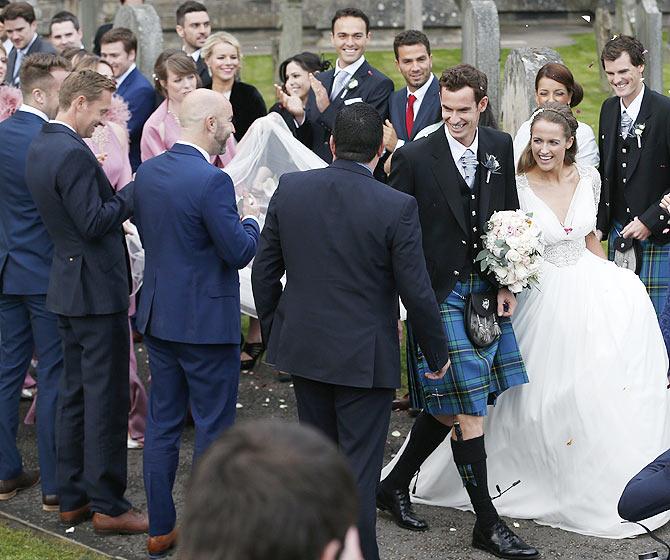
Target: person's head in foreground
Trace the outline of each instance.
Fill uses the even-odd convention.
[[[382,120],[377,111],[372,106],[365,103],[355,103],[342,108],[336,116],[334,129],[330,141],[331,151],[336,159],[348,160],[368,164],[374,168],[383,151],[383,127]]]
[[[264,420],[239,424],[227,431],[208,451],[200,462],[190,483],[180,537],[179,559],[187,560],[362,560],[355,523],[357,519],[357,490],[347,464],[334,445],[314,429],[300,425]]]

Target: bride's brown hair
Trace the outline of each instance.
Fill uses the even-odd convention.
[[[530,139],[519,160],[517,167],[517,174],[526,173],[537,165],[533,155],[531,146],[532,142],[532,131],[536,122],[543,120],[561,126],[564,132],[566,139],[573,138],[572,146],[565,151],[564,162],[569,165],[575,162],[577,147],[576,134],[578,123],[569,106],[567,105],[554,102],[548,102],[541,108],[536,111],[531,118],[530,133]]]

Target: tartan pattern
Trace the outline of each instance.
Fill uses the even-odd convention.
[[[456,464],[458,471],[463,483],[463,485],[465,488],[468,482],[474,486],[478,486],[476,480],[472,467],[473,466],[469,464],[461,465]]]
[[[431,380],[424,376],[430,369],[419,347],[409,355],[408,366],[414,373],[410,392],[431,415],[445,415],[464,414],[476,416],[486,416],[488,404],[494,404],[498,395],[508,388],[528,382],[526,371],[509,318],[501,318],[500,323],[502,334],[498,341],[486,348],[474,348],[466,335],[464,317],[465,299],[470,292],[480,293],[492,290],[490,284],[477,274],[472,274],[467,282],[459,282],[444,302],[440,306],[441,317],[447,336],[451,366],[442,380]],[[409,343],[410,349],[416,347],[412,339]]]
[[[641,241],[642,253],[642,263],[639,275],[647,290],[658,316],[662,313],[665,308],[668,295],[668,287],[670,283],[670,244],[666,245],[656,244],[649,240]],[[616,222],[608,238],[608,260],[614,260],[614,242],[623,226]]]

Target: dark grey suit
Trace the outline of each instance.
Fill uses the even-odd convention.
[[[14,76],[17,54],[16,48],[14,46],[8,54],[7,66],[7,70],[5,78],[5,83],[18,87],[19,85],[19,76],[18,71],[15,78]],[[38,35],[29,48],[25,56],[37,53],[46,53],[57,54],[57,52],[50,42],[49,42]]]

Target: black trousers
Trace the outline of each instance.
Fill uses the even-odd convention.
[[[114,314],[78,317],[59,316],[59,330],[63,343],[64,369],[59,389],[56,428],[57,473],[61,511],[72,511],[90,502],[93,511],[115,516],[122,514],[131,507],[124,497],[127,480],[127,427],[129,407],[129,337],[127,311]]]
[[[293,375],[293,379],[300,422],[311,425],[322,431],[336,443],[343,454],[347,457],[359,490],[360,507],[358,527],[360,535],[362,552],[365,560],[379,560],[379,555],[376,537],[376,489],[379,482],[383,460],[384,450],[389,424],[391,404],[395,393],[395,389],[379,388],[369,389],[335,385],[311,380]]]

